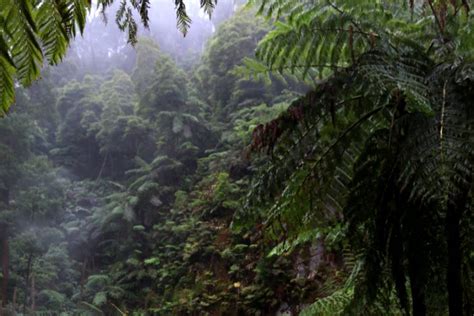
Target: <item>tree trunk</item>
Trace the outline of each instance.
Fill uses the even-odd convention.
[[[453,207],[448,210],[446,220],[447,241],[448,251],[448,260],[447,283],[448,294],[449,312],[449,316],[458,316],[463,315],[463,295],[461,270],[462,258],[461,246],[460,225],[461,210],[457,207]],[[461,205],[465,205],[462,202]]]
[[[16,312],[16,308],[17,292],[17,287],[15,286],[13,291],[12,306],[14,312]]]
[[[422,289],[416,277],[412,277],[410,282],[411,284],[412,298],[412,302],[413,316],[425,316],[426,314],[426,308],[424,291]]]
[[[423,316],[427,315],[426,298],[426,285],[427,281],[426,270],[426,259],[427,255],[424,243],[426,239],[426,233],[422,227],[416,229],[416,226],[413,226],[409,229],[412,231],[408,243],[408,272],[410,283],[412,302],[412,312],[413,316]],[[422,222],[423,218],[412,209],[409,216],[414,216],[407,221],[413,224]]]
[[[86,270],[88,261],[86,256],[83,262],[81,271],[80,284],[80,297],[82,300],[84,291],[84,287],[86,280]]]
[[[8,299],[8,292],[9,270],[9,255],[8,232],[8,227],[5,223],[0,226],[0,237],[1,257],[1,261],[3,278],[2,279],[1,290],[2,306],[6,306]]]
[[[35,312],[35,279],[34,274],[32,274],[31,281],[31,311],[33,315]]]
[[[3,276],[1,286],[1,294],[2,306],[6,306],[8,299],[8,292],[9,270],[9,256],[8,233],[8,223],[0,223],[0,251],[1,249],[0,258],[2,268],[2,272]],[[0,203],[8,207],[10,200],[10,193],[9,189],[0,189]]]
[[[23,307],[23,314],[27,315],[26,314],[26,307],[28,303],[29,296],[29,292],[28,290],[30,277],[31,271],[32,260],[33,256],[30,254],[28,259],[27,268],[26,274],[24,292],[25,290],[25,299]]]

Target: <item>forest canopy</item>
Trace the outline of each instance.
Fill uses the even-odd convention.
[[[53,1],[0,1],[0,99],[3,116],[0,120],[0,315],[86,314],[117,315],[470,315],[474,314],[473,170],[474,166],[474,24],[470,0],[313,0],[187,1],[103,1],[63,0]],[[103,23],[111,13],[116,23]]]

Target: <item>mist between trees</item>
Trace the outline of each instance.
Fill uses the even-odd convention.
[[[473,315],[473,175],[474,26],[470,1],[402,1],[337,0],[331,1],[230,0],[186,2],[186,16],[178,1],[124,1],[125,13],[117,26],[114,15],[120,16],[122,3],[103,1],[107,18],[85,1],[81,12],[77,1],[72,22],[77,31],[58,35],[67,45],[54,54],[44,30],[49,27],[39,4],[28,4],[13,15],[14,3],[0,9],[0,99],[5,116],[0,119],[0,207],[1,315]],[[38,66],[34,45],[22,52],[18,47],[26,29],[34,36],[23,41],[32,44],[36,35],[44,58]]]

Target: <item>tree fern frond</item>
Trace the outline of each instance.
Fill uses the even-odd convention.
[[[137,43],[137,38],[138,26],[133,16],[132,6],[131,8],[126,0],[122,0],[118,9],[116,13],[115,20],[120,30],[128,32],[128,42],[133,45]]]
[[[8,111],[8,105],[14,102],[15,95],[13,79],[13,76],[15,72],[14,63],[12,59],[10,58],[7,45],[0,33],[0,117],[4,116]]]
[[[36,25],[32,18],[31,7],[29,1],[6,1],[5,6],[2,8],[2,12],[5,17],[5,26],[4,33],[7,37],[8,46],[11,47],[11,52],[12,58],[17,69],[17,75],[20,81],[25,85],[31,84],[39,75],[42,64],[43,58],[41,47],[37,40],[35,35],[36,29]]]
[[[429,97],[429,90],[427,84],[427,77],[430,66],[427,61],[413,56],[400,56],[396,58],[386,54],[381,55],[374,50],[363,55],[358,61],[357,72],[362,76],[357,79],[364,83],[361,88],[365,90],[369,84],[372,89],[376,89],[380,91],[388,91],[395,97],[404,97],[409,106],[407,110],[411,111],[422,112],[426,114],[432,114],[431,103]]]
[[[433,117],[424,117],[413,113],[411,120],[406,120],[401,123],[414,122],[404,128],[413,136],[406,139],[403,153],[404,167],[400,177],[402,188],[409,188],[412,197],[426,202],[442,198],[436,202],[446,207],[452,203],[456,204],[458,197],[472,185],[472,175],[474,171],[474,114],[467,102],[474,94],[466,89],[457,85],[454,81],[453,74],[456,70],[447,72],[443,71],[439,75],[439,80],[435,77],[431,80],[434,87],[433,99],[437,115]],[[440,190],[444,192],[443,196],[439,195]]]
[[[210,19],[215,8],[216,2],[215,0],[200,0],[200,5],[204,12],[208,14],[208,15]]]
[[[177,21],[177,27],[185,36],[187,33],[191,22],[191,18],[188,16],[184,0],[175,0],[176,13]]]
[[[68,8],[64,6],[60,6],[60,4],[52,1],[45,1],[41,6],[38,11],[37,17],[39,33],[41,38],[45,53],[45,55],[51,64],[55,64],[59,63],[66,52],[68,46],[69,38],[66,27],[70,22],[65,22],[65,18],[71,15],[71,12],[67,12]],[[66,12],[64,12],[65,8]]]
[[[77,23],[77,25],[81,34],[83,33],[85,28],[87,17],[87,12],[91,9],[92,1],[93,0],[74,0],[73,4],[74,8],[75,23]],[[70,38],[73,36],[69,36]]]
[[[145,28],[148,28],[149,26],[149,14],[148,14],[150,6],[150,0],[141,0],[137,2],[137,7],[136,7],[139,13],[143,24]]]
[[[363,143],[373,129],[390,125],[382,111],[384,106],[372,108],[373,103],[365,102],[367,112],[355,118],[354,111],[360,111],[358,97],[338,102],[331,94],[323,94],[316,97],[310,95],[292,105],[288,112],[262,129],[257,129],[254,134],[254,148],[268,147],[273,156],[272,165],[258,180],[262,187],[255,188],[252,195],[268,195],[263,192],[276,192],[276,196],[270,196],[274,202],[265,217],[268,223],[276,222],[280,219],[286,224],[285,230],[290,232],[294,229],[301,231],[301,227],[310,227],[316,223],[337,218],[342,212],[348,185],[352,178],[352,167],[359,154]],[[333,104],[328,107],[325,103]],[[280,144],[273,148],[275,143]]]
[[[371,46],[376,35],[368,24],[366,30],[362,30],[359,26],[355,27],[353,16],[336,8],[333,4],[323,3],[314,4],[308,8],[308,3],[293,6],[293,10],[289,13],[288,22],[275,22],[275,29],[268,34],[259,44],[256,56],[271,67],[299,67],[303,67],[307,70],[315,65],[330,65],[334,68],[348,66],[355,57]],[[383,11],[379,12],[375,10],[374,15],[381,15]],[[322,77],[325,69],[319,69]]]
[[[299,316],[307,316],[320,315],[322,316],[343,315],[345,307],[349,304],[352,299],[353,295],[354,289],[350,287],[348,288],[344,287],[336,291],[330,295],[326,297],[317,300],[312,304],[300,312]]]
[[[347,278],[344,285],[327,296],[318,299],[313,303],[302,310],[299,314],[301,316],[324,315],[345,315],[347,309],[354,297],[355,284],[361,273],[363,261],[357,258],[352,254],[347,255],[348,261],[352,260],[352,264],[349,264],[350,273]]]
[[[4,114],[13,100],[12,92],[14,79],[18,79],[22,85],[29,85],[40,76],[40,70],[43,65],[43,53],[51,64],[58,64],[66,52],[70,39],[76,35],[76,27],[83,31],[85,24],[87,11],[91,4],[89,0],[70,0],[33,2],[24,0],[17,1],[3,0],[0,5],[0,23],[2,27],[0,31],[3,47],[0,52],[2,60],[1,104]],[[13,70],[8,65],[10,58],[13,62]]]

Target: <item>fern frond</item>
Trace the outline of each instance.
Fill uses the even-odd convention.
[[[141,0],[136,2],[136,9],[137,9],[139,13],[143,24],[145,28],[148,28],[149,26],[149,14],[148,14],[150,6],[150,0]]]
[[[177,21],[177,28],[182,32],[184,36],[187,34],[189,27],[191,23],[191,19],[187,13],[186,8],[186,6],[184,0],[175,0],[176,13]]]
[[[290,70],[294,72],[301,69],[303,79],[309,71],[317,71],[319,78],[326,78],[336,71],[340,67],[345,67],[358,62],[358,57],[372,50],[380,50],[392,54],[404,54],[400,47],[411,48],[419,52],[426,50],[433,44],[428,38],[436,37],[431,23],[433,17],[418,5],[411,11],[406,1],[400,0],[387,2],[359,0],[307,1],[261,0],[251,2],[258,6],[260,14],[276,19],[275,28],[264,37],[257,49],[257,58],[273,71]],[[458,18],[452,23],[463,29],[470,24],[469,19]],[[472,42],[467,34],[463,32],[466,36],[467,43]],[[453,34],[457,34],[458,30],[453,26]],[[464,47],[464,44],[456,43],[456,47]]]
[[[0,23],[1,27],[0,34],[0,65],[1,78],[0,89],[0,98],[3,115],[14,100],[12,92],[16,78],[23,85],[27,86],[39,77],[44,55],[51,65],[59,63],[66,53],[70,41],[76,34],[77,27],[82,32],[85,26],[87,11],[90,7],[90,0],[37,1],[33,2],[24,0],[18,1],[5,0],[0,3]]]
[[[9,54],[7,43],[4,40],[0,32],[0,117],[4,116],[8,111],[9,105],[14,102],[15,95],[13,79],[13,76],[15,72],[14,63]]]
[[[410,196],[425,203],[434,202],[446,208],[450,205],[456,205],[460,195],[472,186],[472,175],[474,171],[474,113],[470,108],[469,101],[474,95],[471,88],[461,86],[455,82],[454,74],[459,70],[455,68],[442,71],[431,78],[431,82],[434,92],[432,96],[437,115],[432,117],[425,117],[416,113],[411,116],[411,120],[407,119],[400,123],[404,124],[411,123],[404,128],[413,136],[405,140],[403,155],[404,162],[403,169],[399,179],[402,188],[410,190]]]
[[[66,29],[66,25],[70,24],[70,21],[64,23],[66,17],[71,16],[71,12],[67,12],[68,6],[60,6],[60,4],[52,1],[45,1],[40,7],[37,15],[39,32],[45,52],[45,55],[51,64],[55,64],[59,63],[66,52],[69,40],[69,36]]]
[[[81,306],[82,305],[91,311],[92,311],[99,314],[100,315],[104,315],[104,314],[101,309],[100,309],[94,305],[84,301],[80,302]]]
[[[11,54],[17,71],[17,75],[20,81],[25,85],[31,84],[39,75],[43,60],[42,50],[39,43],[36,38],[35,34],[37,30],[37,26],[32,17],[31,6],[30,2],[25,0],[19,1],[5,1],[4,5],[1,10],[5,22],[4,33],[7,37],[8,46],[11,47]]]
[[[359,3],[357,7],[357,13],[363,12],[363,10],[370,9],[372,17],[364,21],[363,27],[354,21],[354,16],[350,10],[343,11],[333,3],[320,2],[310,5],[306,2],[293,6],[287,16],[287,22],[277,21],[275,25],[275,29],[268,33],[258,46],[256,56],[270,67],[279,70],[288,67],[294,72],[297,68],[302,68],[305,75],[310,69],[316,69],[321,77],[325,77],[331,73],[327,68],[334,68],[345,67],[351,64],[361,54],[375,45],[375,40],[379,37],[370,22],[384,14],[383,7],[376,4]],[[266,7],[270,16],[274,10],[274,5],[279,6],[283,4],[276,2]],[[343,4],[343,8],[350,8],[349,4]]]
[[[345,315],[347,309],[354,297],[355,285],[362,271],[363,261],[351,253],[346,256],[348,259],[348,265],[346,265],[350,272],[343,286],[324,297],[318,299],[313,303],[302,310],[299,315],[301,316],[324,315]]]
[[[216,2],[215,0],[200,0],[200,5],[204,12],[208,14],[209,18],[213,17],[212,16],[212,14],[215,8]]]
[[[326,316],[330,316],[343,315],[345,307],[350,303],[353,297],[354,291],[353,287],[345,287],[336,291],[330,295],[326,297],[317,300],[312,304],[302,310],[299,314],[299,316],[311,316],[315,315]]]

